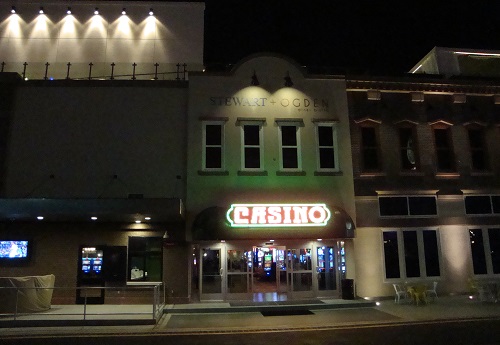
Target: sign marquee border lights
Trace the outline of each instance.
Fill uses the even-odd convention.
[[[331,217],[331,212],[325,204],[318,203],[316,204],[232,204],[226,213],[226,217],[231,227],[264,227],[268,228],[273,227],[313,227],[326,226]]]

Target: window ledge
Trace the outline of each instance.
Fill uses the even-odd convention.
[[[469,174],[472,176],[494,176],[495,174],[491,171],[473,171]]]
[[[207,171],[199,170],[198,173],[198,175],[205,176],[228,176],[229,174],[229,172],[227,171]]]
[[[266,171],[243,171],[241,170],[237,172],[238,177],[239,176],[268,176],[268,172]]]
[[[457,172],[449,172],[447,173],[443,172],[439,172],[435,174],[435,177],[438,179],[456,179],[460,177],[460,174]]]
[[[276,174],[278,176],[306,176],[306,172],[304,171],[277,171]]]
[[[162,282],[154,281],[149,282],[147,281],[136,281],[138,282],[132,281],[127,281],[126,285],[129,286],[153,286],[162,284]]]
[[[343,172],[341,171],[315,171],[314,174],[314,176],[343,176]]]
[[[359,174],[360,177],[365,178],[382,177],[386,176],[386,173],[382,172],[363,172]]]
[[[424,172],[420,171],[401,171],[400,174],[400,176],[425,176]]]

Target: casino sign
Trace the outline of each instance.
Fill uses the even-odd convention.
[[[232,227],[315,227],[326,226],[331,216],[331,212],[325,204],[234,204],[227,210],[226,217]]]

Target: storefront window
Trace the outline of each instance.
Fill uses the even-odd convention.
[[[385,262],[385,271],[387,279],[400,278],[399,257],[397,235],[397,231],[387,231],[383,233],[384,252]]]
[[[133,282],[162,282],[162,237],[129,237],[128,256],[128,281]]]
[[[386,279],[415,278],[438,277],[440,274],[438,234],[436,230],[397,230],[393,231],[383,231],[383,237],[384,259]]]
[[[500,273],[500,228],[476,228],[474,229],[469,229],[470,247],[472,256],[473,270],[475,275],[491,275]]]

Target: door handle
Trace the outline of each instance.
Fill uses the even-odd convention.
[[[221,277],[223,274],[223,268],[220,268],[220,272],[219,273]]]

